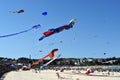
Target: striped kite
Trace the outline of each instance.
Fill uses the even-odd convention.
[[[48,31],[44,32],[42,37],[38,39],[40,40],[38,41],[40,41],[49,36],[53,34],[61,32],[65,30],[69,30],[71,27],[72,29],[76,21],[76,19],[72,19],[69,24],[64,25],[60,27],[56,28],[49,29]]]

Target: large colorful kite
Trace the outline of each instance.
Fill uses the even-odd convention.
[[[32,28],[22,31],[15,33],[6,35],[0,36],[0,38],[2,38],[12,36],[16,35],[27,32],[33,29],[38,29],[40,26],[40,24],[36,25],[35,24]]]
[[[71,28],[73,28],[74,25],[76,21],[76,19],[72,19],[69,24],[64,25],[60,27],[56,28],[49,29],[48,31],[44,32],[42,37],[38,39],[40,40],[38,41],[40,41],[49,36],[53,34],[61,32],[65,30],[67,30]]]
[[[35,64],[39,64],[39,62],[42,62],[45,58],[50,57],[52,60],[54,58],[54,54],[57,50],[58,52],[58,49],[53,49],[50,53],[38,60],[31,65],[32,66],[37,65]]]

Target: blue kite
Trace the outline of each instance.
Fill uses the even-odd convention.
[[[53,34],[61,32],[65,30],[69,30],[71,27],[72,29],[76,21],[76,19],[72,19],[69,24],[64,25],[57,28],[53,28],[48,30],[49,31],[44,32],[42,37],[38,39],[40,40],[39,41],[43,40],[45,38]]]
[[[33,29],[38,29],[40,26],[40,24],[36,25],[35,24],[32,28],[22,31],[15,33],[6,35],[0,36],[0,38],[2,38],[12,36],[17,35],[22,33],[27,32]]]
[[[47,12],[41,12],[43,13],[41,14],[46,16],[47,14]]]

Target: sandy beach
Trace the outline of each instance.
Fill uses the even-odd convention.
[[[4,79],[2,80],[120,80],[120,73],[116,72],[115,71],[114,76],[90,76],[78,74],[72,73],[72,71],[66,71],[62,72],[53,70],[43,70],[39,72],[36,73],[32,70],[28,71],[24,71],[20,70],[21,71],[14,71],[8,72],[8,73],[4,75]],[[59,73],[60,77],[59,79],[56,74],[57,73]],[[97,74],[97,73],[98,72],[94,73]],[[100,72],[99,74],[101,74]]]

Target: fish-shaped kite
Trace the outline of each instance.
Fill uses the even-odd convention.
[[[69,24],[64,25],[57,28],[53,28],[48,30],[48,31],[43,32],[43,35],[40,39],[39,37],[39,41],[40,41],[49,36],[53,34],[61,32],[65,30],[69,30],[71,27],[72,29],[76,21],[76,19],[72,19]]]

